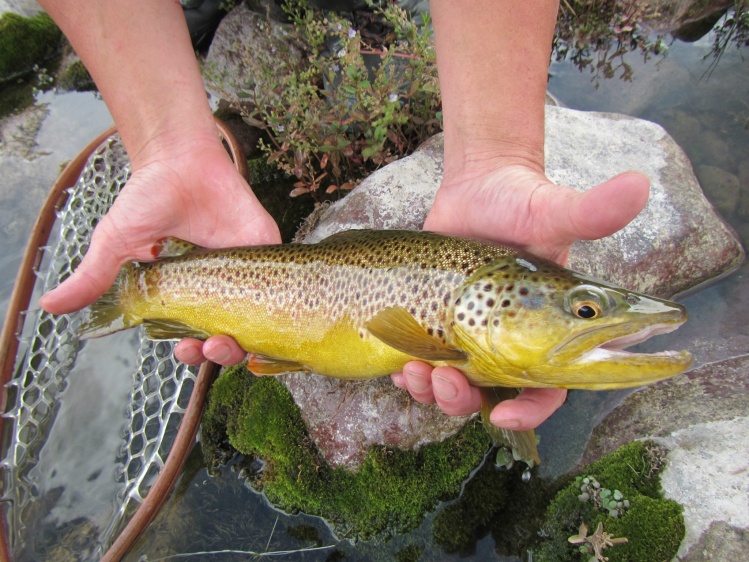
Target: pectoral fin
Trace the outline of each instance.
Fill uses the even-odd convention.
[[[308,371],[310,370],[300,363],[279,359],[257,354],[251,354],[247,363],[247,369],[253,373],[259,375],[275,375],[289,372]]]
[[[531,467],[540,463],[534,430],[514,431],[500,428],[492,424],[490,420],[491,411],[499,402],[517,397],[518,392],[514,388],[502,387],[480,387],[482,399],[481,417],[483,426],[496,445],[505,446],[511,448],[515,458],[523,461]]]
[[[402,307],[390,307],[382,310],[366,324],[367,330],[379,340],[396,349],[412,356],[430,361],[457,360],[465,360],[466,356],[462,351],[450,348],[438,339],[432,336]]]

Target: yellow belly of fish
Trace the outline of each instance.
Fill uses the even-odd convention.
[[[242,348],[249,352],[283,360],[296,362],[318,374],[344,379],[369,379],[401,371],[404,364],[415,358],[385,344],[354,324],[350,318],[340,318],[335,324],[322,314],[309,315],[304,318],[294,318],[280,309],[270,313],[261,306],[245,305],[230,312],[220,305],[196,308],[194,303],[186,304],[172,301],[166,306],[155,303],[143,303],[130,310],[145,319],[173,320],[212,335],[228,335],[235,339]]]

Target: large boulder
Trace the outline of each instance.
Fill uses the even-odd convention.
[[[580,112],[556,107],[547,107],[546,168],[550,179],[583,191],[625,170],[640,170],[652,178],[651,198],[645,210],[626,228],[605,240],[580,242],[574,246],[570,258],[570,267],[639,291],[666,297],[695,287],[737,267],[745,256],[739,242],[703,195],[687,157],[661,127],[653,123],[619,115]],[[363,383],[341,381],[307,375],[291,375],[285,380],[326,460],[335,465],[355,466],[367,448],[377,444],[398,447],[411,447],[442,438],[461,427],[466,419],[446,417],[436,407],[417,404],[404,398],[405,393],[384,380]],[[442,176],[443,142],[437,135],[412,155],[377,171],[342,200],[319,213],[308,230],[304,241],[313,243],[341,230],[356,228],[395,229],[420,229],[433,200]]]

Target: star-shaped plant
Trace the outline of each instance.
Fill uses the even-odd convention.
[[[611,534],[604,532],[602,523],[599,523],[595,532],[593,535],[588,536],[588,526],[583,522],[579,528],[579,533],[568,538],[568,541],[572,544],[581,545],[581,549],[585,552],[593,555],[589,562],[605,562],[609,559],[603,556],[602,552],[607,547],[612,547],[618,544],[627,543],[628,539],[623,537],[615,538]]]

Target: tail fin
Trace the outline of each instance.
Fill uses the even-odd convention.
[[[79,338],[84,339],[98,338],[142,324],[142,319],[126,315],[122,306],[121,291],[124,277],[128,269],[135,266],[129,264],[125,266],[116,281],[109,290],[90,306],[79,330]]]

